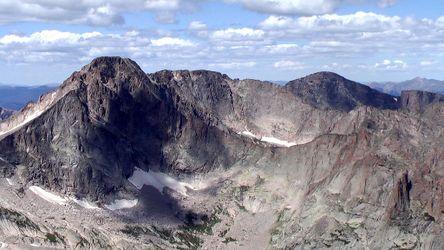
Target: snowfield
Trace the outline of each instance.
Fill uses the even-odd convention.
[[[284,147],[289,147],[294,146],[299,144],[296,142],[291,142],[284,140],[279,139],[274,137],[268,136],[262,136],[264,137],[258,136],[247,130],[245,131],[239,132],[238,134],[246,136],[250,138],[257,139],[263,142],[264,142],[275,145],[275,146]]]
[[[239,133],[239,134],[249,137],[253,138],[257,138],[257,136],[255,136],[252,132],[248,131],[243,131]]]
[[[97,205],[85,199],[81,199],[81,200],[74,198],[70,198],[70,200],[71,200],[80,206],[87,209],[100,209]]]
[[[14,183],[10,178],[6,178],[6,180],[11,187],[12,185],[13,187]]]
[[[82,207],[86,209],[100,209],[97,205],[84,199],[79,199],[71,197],[67,198],[63,197],[37,186],[32,186],[28,189],[38,196],[43,199],[51,203],[59,205],[65,205],[69,203],[69,201],[71,201]]]
[[[45,190],[37,186],[32,186],[28,189],[31,191],[35,194],[48,202],[60,205],[64,205],[67,203],[67,199],[66,199],[51,192]]]
[[[162,193],[164,188],[167,187],[187,197],[187,188],[194,190],[194,187],[187,183],[181,182],[163,173],[151,171],[147,172],[141,169],[136,167],[134,172],[132,176],[127,180],[132,184],[139,190],[145,185],[152,186]]]
[[[135,207],[138,203],[138,199],[133,200],[117,199],[112,204],[106,205],[104,206],[108,209],[114,211],[114,210],[125,209]]]
[[[290,142],[276,138],[272,137],[263,137],[262,136],[261,141],[269,143],[277,146],[288,147],[294,146],[298,144],[295,142]]]

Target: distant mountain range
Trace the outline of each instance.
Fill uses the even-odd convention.
[[[43,94],[48,92],[54,89],[54,87],[48,86],[16,86],[4,85],[0,84],[0,107],[13,110],[18,110],[25,106],[28,102],[33,101],[37,101],[39,97]]]
[[[392,95],[399,96],[403,90],[419,90],[437,93],[444,94],[444,81],[437,80],[418,77],[410,80],[399,82],[373,82],[366,84],[371,87],[378,90]]]

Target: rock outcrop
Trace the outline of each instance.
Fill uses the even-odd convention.
[[[420,113],[424,112],[427,106],[432,105],[436,103],[444,103],[444,95],[423,91],[414,90],[410,90],[408,91],[402,91],[401,94],[401,105],[402,109],[412,112]]]

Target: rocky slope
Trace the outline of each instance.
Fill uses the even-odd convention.
[[[284,86],[253,80],[236,80],[220,73],[208,71],[162,71],[146,75],[132,60],[112,57],[97,58],[66,80],[59,89],[40,98],[39,102],[28,106],[0,125],[0,172],[3,178],[0,205],[0,244],[19,248],[28,246],[88,248],[234,249],[378,248],[439,249],[443,247],[444,179],[444,103],[440,96],[417,93],[404,93],[399,100],[348,80],[332,73],[323,72],[293,81]]]

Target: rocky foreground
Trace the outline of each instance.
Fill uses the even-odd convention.
[[[55,248],[186,249],[305,249],[311,248],[360,249],[444,249],[444,96],[437,94],[418,91],[407,91],[398,96],[384,94],[330,72],[321,72],[290,82],[284,86],[253,80],[230,79],[227,75],[209,71],[162,71],[146,75],[134,61],[116,57],[102,57],[95,60],[70,76],[58,89],[41,97],[39,102],[30,104],[0,124],[0,247],[11,248],[50,247]]]

